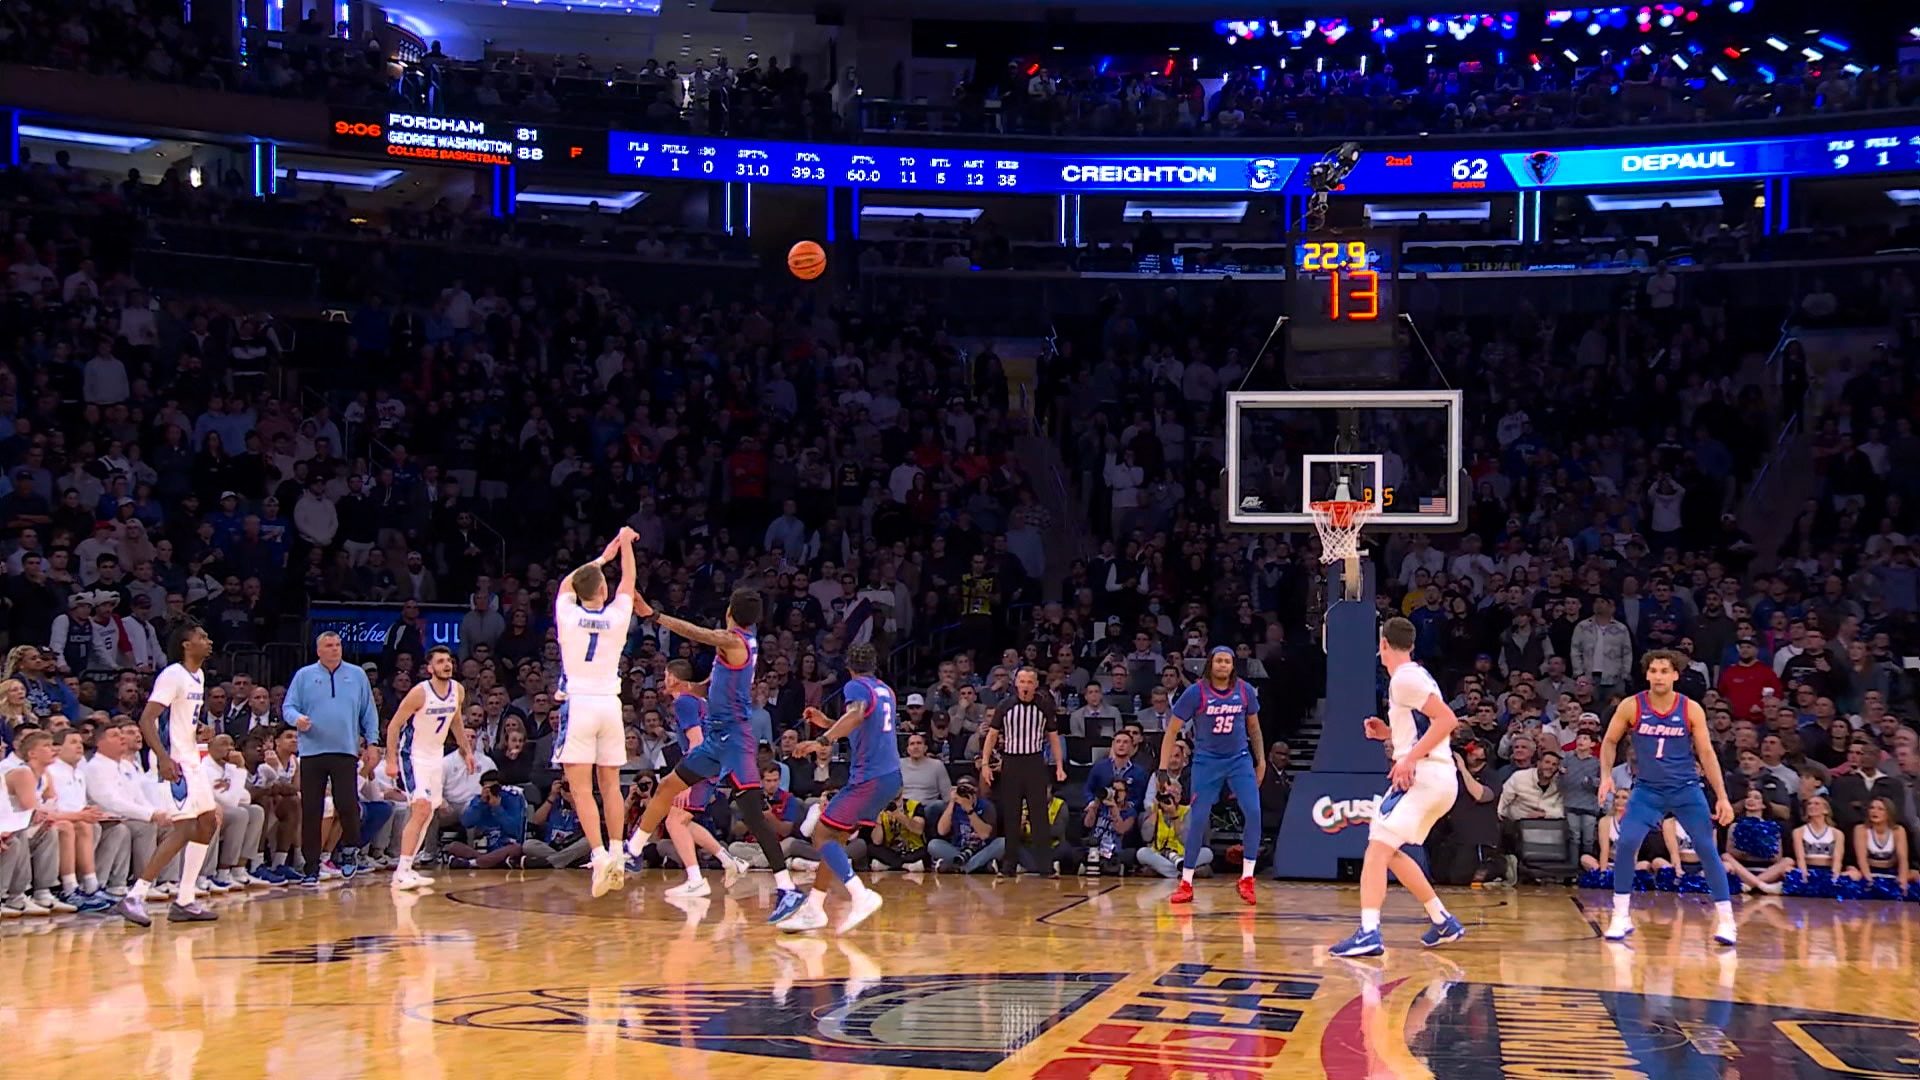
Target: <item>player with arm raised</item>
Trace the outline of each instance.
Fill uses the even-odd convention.
[[[723,629],[709,629],[654,610],[643,598],[636,598],[635,612],[643,619],[651,618],[673,635],[716,649],[707,698],[708,721],[701,741],[660,783],[627,844],[628,855],[639,855],[681,792],[705,780],[724,781],[732,802],[774,872],[778,891],[769,923],[783,922],[802,906],[804,898],[794,885],[758,781],[756,746],[751,727],[752,685],[760,645],[754,629],[762,614],[763,600],[759,592],[742,586],[731,593]]]
[[[152,924],[144,902],[153,883],[178,853],[183,857],[179,890],[167,913],[169,921],[211,921],[219,917],[196,901],[195,887],[210,844],[218,828],[218,813],[212,783],[202,765],[197,745],[197,725],[205,703],[205,677],[202,665],[212,650],[212,642],[203,626],[189,620],[176,632],[178,661],[166,667],[158,676],[138,722],[147,745],[160,751],[153,756],[160,779],[169,786],[162,796],[175,824],[156,848],[117,910],[127,921],[144,928]]]
[[[460,719],[464,711],[464,688],[454,680],[455,663],[452,651],[437,645],[427,653],[428,680],[412,686],[388,725],[385,767],[388,774],[406,794],[411,805],[397,865],[389,885],[402,890],[429,886],[433,880],[414,871],[413,862],[438,809],[444,802],[443,767],[446,737],[450,728],[468,772],[476,772],[470,733]]]
[[[1235,651],[1223,645],[1212,650],[1203,679],[1184,690],[1173,706],[1162,743],[1160,762],[1170,761],[1183,724],[1193,723],[1192,796],[1185,850],[1188,860],[1204,848],[1212,807],[1224,785],[1229,787],[1242,810],[1244,819],[1242,873],[1237,889],[1246,904],[1256,903],[1253,875],[1261,837],[1259,790],[1266,771],[1264,743],[1259,724],[1259,699],[1253,688],[1235,675]],[[1188,861],[1182,867],[1182,879],[1169,901],[1175,904],[1192,903],[1194,893],[1192,883],[1196,868]]]
[[[824,861],[845,886],[852,904],[835,930],[845,934],[882,907],[882,898],[859,878],[844,847],[845,840],[863,826],[872,826],[903,788],[896,733],[897,701],[893,689],[876,677],[877,653],[871,644],[856,644],[847,649],[846,664],[851,676],[844,689],[846,709],[837,720],[830,721],[820,710],[810,707],[804,713],[813,726],[828,728],[816,742],[801,742],[795,749],[796,756],[810,756],[848,736],[852,752],[847,782],[824,807],[812,837]],[[778,926],[784,931],[803,931],[825,927],[826,886],[817,880],[803,908]]]
[[[1421,941],[1429,949],[1464,937],[1464,928],[1445,908],[1418,863],[1401,848],[1423,844],[1432,827],[1452,808],[1458,789],[1449,738],[1459,723],[1431,675],[1411,659],[1416,630],[1408,619],[1395,616],[1384,623],[1379,644],[1380,657],[1390,676],[1388,721],[1370,716],[1365,722],[1368,737],[1391,742],[1394,760],[1389,793],[1382,797],[1373,819],[1361,874],[1361,929],[1329,950],[1336,957],[1378,956],[1386,952],[1379,928],[1389,869],[1425,907],[1431,922]],[[1420,733],[1416,712],[1427,720],[1426,732]]]
[[[576,795],[575,806],[591,848],[592,896],[623,887],[625,860],[617,850],[619,810],[623,805],[618,774],[626,760],[619,666],[636,608],[634,531],[624,526],[598,559],[573,571],[561,584],[556,603],[555,622],[567,697],[561,728],[554,740],[554,758]],[[611,596],[602,566],[619,556],[622,581]],[[593,796],[597,779],[601,803],[596,805]],[[608,819],[602,829],[602,806]]]
[[[1730,825],[1735,816],[1702,707],[1673,688],[1687,661],[1680,654],[1666,650],[1649,651],[1642,660],[1648,690],[1619,702],[1601,744],[1598,798],[1602,806],[1615,794],[1611,776],[1619,741],[1631,731],[1637,773],[1614,847],[1614,911],[1605,936],[1608,941],[1622,941],[1635,930],[1631,918],[1631,893],[1634,882],[1633,860],[1645,836],[1671,814],[1695,844],[1718,918],[1713,940],[1724,946],[1735,946],[1737,939],[1727,874],[1717,846],[1715,825]],[[1709,808],[1703,778],[1716,798]]]

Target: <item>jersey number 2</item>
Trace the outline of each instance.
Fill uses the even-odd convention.
[[[584,656],[585,662],[593,662],[597,650],[598,640],[600,636],[598,632],[590,632],[588,646]]]

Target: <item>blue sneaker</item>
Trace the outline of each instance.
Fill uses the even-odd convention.
[[[629,874],[638,874],[646,870],[646,866],[644,860],[641,856],[633,855],[627,855],[625,861],[625,871]]]
[[[288,867],[264,865],[250,872],[251,876],[257,880],[266,882],[272,885],[284,885],[288,883]]]
[[[351,879],[361,870],[357,850],[352,848],[341,848],[336,852],[335,863],[343,880]]]
[[[1353,935],[1331,947],[1329,951],[1330,955],[1344,958],[1378,956],[1383,955],[1385,950],[1381,934],[1377,929],[1373,930],[1359,929]]]
[[[91,893],[77,894],[75,898],[80,912],[90,914],[111,911],[117,906],[117,901],[103,891],[96,891]]]
[[[803,905],[805,896],[798,890],[789,889],[778,891],[773,910],[767,921],[770,924],[778,924],[795,914]]]
[[[310,872],[299,878],[299,884],[304,887],[309,888],[318,888],[321,880],[318,872]]]
[[[1464,927],[1450,912],[1443,921],[1433,922],[1422,936],[1421,941],[1426,948],[1433,948],[1459,940],[1465,935]]]

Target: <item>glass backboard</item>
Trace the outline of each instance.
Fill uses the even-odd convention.
[[[1464,521],[1467,495],[1463,475],[1462,401],[1459,391],[1274,391],[1229,393],[1227,435],[1228,523],[1239,528],[1312,529],[1309,502],[1339,498],[1342,485],[1350,498],[1374,502],[1379,511],[1372,528],[1390,531],[1457,529]]]

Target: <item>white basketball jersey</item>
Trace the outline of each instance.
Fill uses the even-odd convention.
[[[461,709],[462,687],[457,683],[450,683],[447,695],[443,698],[437,694],[430,679],[422,687],[424,698],[423,704],[409,720],[410,730],[406,733],[410,751],[417,756],[431,756],[436,762],[443,756],[446,738],[452,724],[458,721]]]
[[[1430,674],[1418,664],[1409,662],[1397,669],[1391,678],[1389,690],[1389,717],[1393,755],[1397,761],[1411,752],[1422,735],[1414,714],[1426,705],[1430,697],[1439,693],[1437,684]],[[1445,741],[1433,747],[1427,758],[1452,765],[1451,748]]]
[[[205,701],[204,672],[189,673],[181,664],[175,663],[166,667],[156,679],[148,701],[166,707],[167,715],[159,728],[164,744],[163,748],[174,760],[185,762],[197,758],[196,728]]]
[[[564,592],[556,602],[556,628],[567,694],[571,696],[617,696],[620,691],[619,662],[625,647],[632,618],[632,598],[625,593],[614,596],[600,609],[589,608]]]

